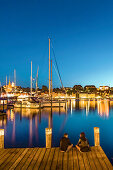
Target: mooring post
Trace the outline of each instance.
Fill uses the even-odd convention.
[[[95,146],[100,146],[100,132],[98,127],[94,127],[94,140]]]
[[[46,148],[51,148],[52,144],[52,128],[45,128],[46,140]]]
[[[4,148],[4,129],[0,129],[0,148]]]

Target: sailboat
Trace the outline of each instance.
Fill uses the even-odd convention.
[[[52,60],[50,60],[50,38],[49,41],[49,94],[47,98],[43,98],[35,100],[33,99],[32,92],[32,60],[31,63],[31,85],[30,96],[27,98],[26,98],[20,102],[16,102],[14,105],[14,107],[25,108],[31,108],[36,109],[46,107],[65,107],[66,101],[58,100],[53,100],[52,95]],[[38,82],[38,71],[37,69],[36,84],[36,93],[38,89],[37,80]]]
[[[50,58],[50,37],[49,40],[49,100],[44,100],[43,103],[43,107],[65,107],[65,103],[67,103],[61,100],[57,101],[59,100],[53,100],[52,95],[52,60]]]

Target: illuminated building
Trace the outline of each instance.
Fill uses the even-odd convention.
[[[79,92],[83,91],[83,87],[80,85],[74,85],[73,90],[74,90],[78,92]]]
[[[110,87],[108,86],[100,86],[99,89],[101,91],[105,91],[110,90]]]
[[[79,93],[79,98],[95,98],[95,93]]]
[[[97,90],[97,88],[93,85],[86,85],[84,88],[85,91],[88,92],[96,92]]]
[[[13,82],[11,83],[9,79],[9,84],[4,86],[3,86],[5,91],[8,93],[14,91],[15,89],[15,83]]]

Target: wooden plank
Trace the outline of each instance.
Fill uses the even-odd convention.
[[[55,152],[55,148],[51,148],[50,154],[45,168],[46,170],[50,170],[53,158]]]
[[[73,157],[74,165],[74,169],[79,170],[79,164],[78,159],[77,150],[74,146],[73,149]]]
[[[82,153],[83,158],[85,167],[87,170],[90,170],[91,169],[88,158],[87,159],[87,155],[84,151],[84,153]]]
[[[0,156],[0,161],[6,154],[7,156],[7,152],[8,153],[12,150],[10,149],[4,149],[4,150]]]
[[[6,149],[0,149],[0,155],[2,155],[5,151],[6,153]]]
[[[16,168],[16,167],[25,155],[28,151],[30,149],[26,148],[18,158],[14,163],[9,169],[10,170],[12,170]]]
[[[28,170],[32,170],[34,167],[36,163],[36,160],[37,162],[40,155],[41,151],[42,153],[43,148],[37,148],[37,151],[34,157],[31,162],[30,167],[29,165]]]
[[[108,169],[100,153],[97,149],[97,146],[95,146],[94,150],[95,148],[95,152],[97,156],[102,167],[102,169],[108,170],[106,169]]]
[[[95,147],[91,147],[91,151],[92,157],[96,166],[97,169],[102,170],[101,164],[100,163],[95,153],[94,148]]]
[[[11,152],[10,156],[8,156],[6,160],[0,165],[0,169],[6,169],[6,166],[13,158],[19,151],[19,149],[12,149],[12,154]]]
[[[16,150],[14,149],[8,149],[7,155],[6,153],[2,158],[1,160],[0,158],[0,167],[3,163],[3,162],[7,160],[9,156],[10,158],[11,154]]]
[[[85,167],[82,155],[82,153],[81,153],[77,150],[78,159],[79,163],[80,170],[85,170]]]
[[[17,152],[16,154],[8,163],[5,167],[5,170],[10,168],[18,158],[22,153],[23,151],[24,153],[25,148],[18,148],[19,152],[18,150],[18,154]],[[16,149],[16,151],[17,151],[17,150]]]
[[[68,152],[64,152],[63,161],[63,170],[67,170],[68,168]]]
[[[40,166],[39,170],[45,169],[46,164],[50,153],[50,150],[52,149],[48,148],[47,147],[46,152],[42,161],[40,165]]]
[[[113,167],[106,155],[101,147],[102,146],[98,146],[98,149],[103,158],[103,159],[106,164],[108,168],[108,169],[112,170],[113,168]]]
[[[34,167],[34,169],[38,170],[37,169],[39,168],[45,154],[46,150],[46,148],[43,148],[41,153]]]
[[[79,169],[93,169],[93,170],[97,169],[101,170],[102,169],[108,169],[112,170],[113,168],[113,167],[110,162],[106,155],[100,146],[96,147],[91,147],[91,152],[85,153],[80,153],[74,146],[73,149],[68,152],[60,152],[60,149],[58,148],[53,148],[49,149],[43,148],[21,148],[15,149],[17,148],[11,149],[4,149],[0,150],[1,154],[0,155],[0,169],[6,169],[4,170],[11,169],[9,170],[16,169],[30,169],[28,170],[36,169],[40,169],[40,170],[44,169],[48,170],[50,169],[52,170],[57,169],[61,170],[60,169],[68,170],[67,169],[71,170],[74,169],[78,170]]]
[[[25,155],[24,156],[19,163],[15,169],[21,169],[23,167],[29,156],[32,152],[33,150],[33,148],[29,148]]]
[[[60,149],[58,147],[57,149],[56,147],[55,152],[52,163],[51,168],[51,170],[55,170],[57,165],[58,158]]]
[[[73,170],[73,157],[72,148],[69,152],[69,158],[68,169],[69,169]]]
[[[92,156],[91,152],[87,152],[86,154],[87,154],[88,159],[91,169],[96,170],[97,169],[95,164],[94,161],[93,157]]]
[[[63,155],[64,153],[60,151],[59,152],[57,165],[57,168],[55,169],[59,169],[57,170],[62,169],[63,165]]]
[[[29,156],[27,160],[22,168],[23,170],[26,169],[27,169],[31,162],[34,156],[37,151],[37,148],[34,148],[32,152]]]

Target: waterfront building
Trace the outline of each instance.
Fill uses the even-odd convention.
[[[102,91],[106,91],[110,90],[110,87],[108,86],[99,86],[99,90]]]
[[[79,93],[79,98],[87,98],[92,99],[90,98],[95,98],[95,93],[90,93],[82,92],[84,93]]]
[[[97,92],[97,88],[93,85],[87,85],[84,87],[84,91],[87,92],[92,92],[96,93]]]
[[[79,92],[83,91],[83,87],[80,85],[74,85],[73,88],[74,91]]]
[[[64,89],[66,92],[73,89],[71,88],[73,87],[64,87]]]
[[[15,86],[14,82],[11,83],[9,79],[9,83],[10,84],[6,85],[3,86],[6,93],[7,92],[8,93],[13,91],[15,87]]]

